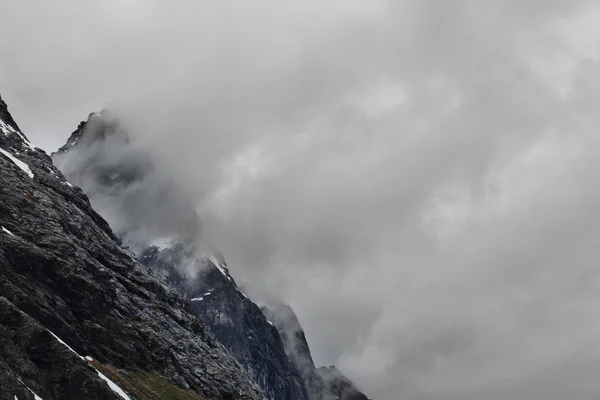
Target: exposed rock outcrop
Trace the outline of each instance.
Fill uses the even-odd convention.
[[[307,392],[284,350],[278,331],[268,322],[258,306],[241,291],[228,271],[223,258],[213,249],[201,249],[198,245],[197,231],[200,224],[192,206],[186,202],[185,196],[172,180],[159,174],[149,155],[136,148],[116,121],[103,113],[91,114],[87,122],[82,122],[70,137],[67,143],[54,155],[54,159],[71,181],[83,188],[100,211],[106,210],[125,243],[133,249],[143,264],[162,275],[170,286],[188,301],[188,306],[202,317],[209,329],[245,369],[250,376],[261,388],[267,398],[275,400],[308,400]],[[144,215],[136,215],[137,210],[144,210]]]
[[[242,292],[229,272],[224,259],[218,251],[202,242],[199,237],[199,220],[195,213],[193,205],[189,204],[181,188],[155,164],[149,153],[136,146],[117,121],[106,113],[92,113],[87,122],[82,122],[63,147],[53,157],[71,182],[81,186],[99,212],[104,215],[126,245],[132,249],[143,264],[163,277],[164,281],[188,302],[188,307],[203,318],[206,325],[216,338],[243,367],[248,374],[260,387],[267,398],[275,400],[312,400],[355,399],[347,396],[350,391],[337,390],[347,381],[355,392],[362,395],[342,374],[338,380],[325,379],[315,366],[304,333],[296,316],[289,306],[261,309]]]
[[[274,307],[261,306],[262,311],[278,330],[284,344],[285,350],[302,380],[311,400],[370,400],[357,387],[334,366],[316,368],[310,350],[305,333],[293,309],[288,305],[281,304]]]
[[[5,103],[0,101],[0,340],[0,399],[34,399],[34,393],[44,399],[123,399],[117,387],[134,387],[133,377],[150,376],[173,388],[172,393],[185,393],[191,399],[263,399],[263,394],[246,372],[215,338],[189,304],[152,271],[140,264],[132,253],[123,248],[107,222],[93,210],[87,197],[79,188],[71,185],[42,150],[33,149],[8,112]],[[112,371],[122,384],[109,386],[106,375],[96,370]]]

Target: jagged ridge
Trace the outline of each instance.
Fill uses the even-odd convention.
[[[126,224],[119,234],[135,251],[142,263],[160,274],[181,295],[190,302],[191,309],[201,316],[211,331],[261,387],[268,398],[276,400],[314,400],[355,399],[349,395],[361,394],[356,399],[367,399],[344,377],[352,390],[340,391],[315,368],[304,333],[293,311],[288,307],[261,310],[254,302],[241,292],[227,268],[223,257],[213,249],[200,249],[195,235],[187,222],[199,223],[191,205],[187,206],[185,199],[175,198],[179,213],[184,212],[186,224],[181,224],[174,236],[166,236],[164,232],[148,236],[148,231],[156,225],[153,214],[161,214],[166,202],[157,201],[141,221]],[[102,114],[91,113],[87,122],[82,122],[54,157],[71,181],[86,185],[85,190],[91,195],[92,203],[108,193],[114,204],[131,203],[139,204],[138,198],[154,198],[168,185],[171,192],[179,193],[172,183],[154,179],[154,167],[149,155],[136,153],[135,162],[131,162],[131,143],[127,133],[122,130],[117,121]],[[136,201],[126,200],[133,196]],[[148,180],[152,185],[143,185]]]
[[[0,399],[33,399],[35,393],[45,399],[117,399],[121,397],[111,389],[90,364],[63,345],[50,331],[62,339],[78,354],[88,356],[103,365],[119,368],[125,374],[145,371],[159,376],[169,384],[192,390],[207,399],[262,399],[261,391],[214,337],[186,302],[153,273],[139,263],[132,254],[124,249],[104,219],[94,211],[82,191],[68,182],[43,151],[32,148],[8,112],[4,102],[0,100],[0,150],[0,261]]]

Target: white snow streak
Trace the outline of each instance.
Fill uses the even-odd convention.
[[[96,371],[100,378],[106,381],[113,392],[117,393],[120,397],[126,400],[131,400],[129,396],[117,385],[111,380],[97,370]]]
[[[28,165],[21,161],[16,158],[10,153],[1,148],[0,149],[0,153],[1,153],[7,157],[16,165],[22,170],[31,178],[35,177],[34,176]]]
[[[26,385],[25,384],[20,378],[17,378],[21,384],[23,384],[34,396],[34,400],[44,400],[39,396],[30,388]],[[15,400],[17,398],[16,394],[15,396]]]
[[[48,329],[47,329],[49,333],[57,339],[58,342],[62,344],[66,347],[72,352],[77,355],[77,356],[83,360],[85,358],[80,355],[69,346],[61,339],[51,331]]]
[[[116,393],[121,397],[126,400],[131,400],[120,387],[96,369],[96,371],[101,379],[105,380],[108,384],[111,390]],[[89,356],[83,357],[76,352],[61,339],[52,332],[53,331],[48,330],[48,332],[52,334],[59,342],[65,346],[72,352],[77,355],[80,359],[90,361],[93,359]]]
[[[203,299],[203,297],[198,297],[200,298],[192,298],[191,301],[202,301]]]
[[[17,134],[22,140],[24,144],[33,150],[33,148],[26,137],[11,126],[10,125],[5,123],[1,118],[0,120],[0,130],[2,130],[4,134],[8,136],[11,133]]]
[[[3,231],[8,234],[14,237],[15,237],[15,235],[7,229],[2,226],[1,228],[2,230]]]
[[[210,255],[209,259],[226,278],[231,281],[231,278],[227,273],[223,266],[215,257],[211,256]]]
[[[59,178],[54,171],[50,168],[48,168],[50,174],[56,178],[63,184],[70,187],[73,187],[73,185],[67,181],[65,179],[64,181]]]

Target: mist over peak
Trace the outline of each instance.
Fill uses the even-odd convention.
[[[120,160],[146,159],[137,148],[153,153],[148,175],[129,184],[104,187],[102,177],[83,183],[108,198],[119,188],[128,200],[106,214],[129,216],[108,221],[116,227],[142,227],[149,215],[148,230],[158,239],[180,230],[206,238],[224,253],[236,278],[253,299],[275,299],[292,305],[304,327],[317,365],[336,365],[372,398],[422,400],[559,400],[597,397],[600,390],[596,377],[600,364],[600,338],[596,322],[600,317],[600,275],[596,269],[600,228],[597,220],[599,197],[598,133],[600,8],[596,1],[381,1],[223,2],[108,1],[89,5],[67,1],[36,5],[34,13],[21,2],[10,3],[0,28],[0,84],[22,128],[43,148],[57,149],[82,115],[108,107],[136,140],[126,145],[113,138],[103,141]],[[167,203],[169,212],[153,216],[151,203]],[[158,188],[147,200],[137,189],[148,187]],[[95,158],[92,150],[80,162]],[[111,158],[98,162],[111,167]]]
[[[94,205],[119,235],[125,235],[127,244],[133,248],[142,249],[153,243],[167,240],[194,244],[199,242],[200,221],[180,182],[175,180],[153,159],[151,151],[131,138],[126,128],[116,115],[104,109],[101,113],[91,113],[87,121],[83,121],[68,139],[66,144],[53,154],[54,162],[70,180],[90,196]]]

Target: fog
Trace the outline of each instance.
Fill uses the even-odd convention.
[[[590,399],[600,396],[600,284],[599,161],[600,43],[600,3],[593,1],[548,1],[314,0],[291,2],[266,1],[56,1],[0,0],[0,90],[21,128],[36,145],[53,152],[89,113],[108,107],[125,122],[136,141],[153,150],[165,175],[176,177],[200,216],[202,235],[224,253],[233,276],[256,301],[282,300],[292,305],[304,327],[316,364],[335,364],[375,400]]]

